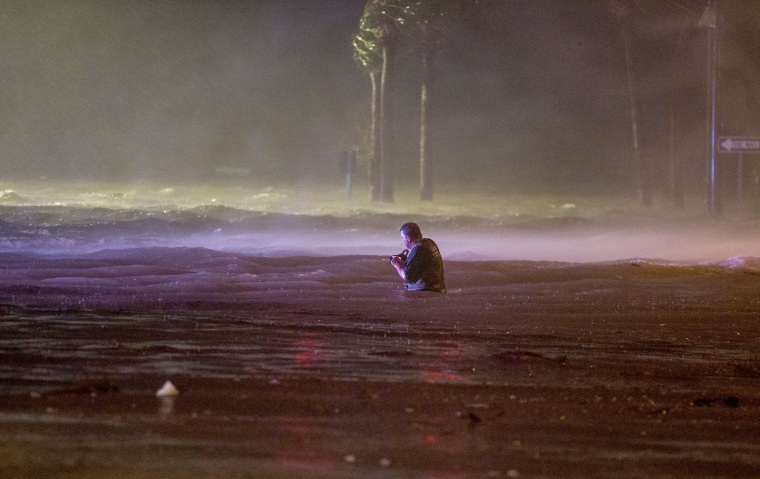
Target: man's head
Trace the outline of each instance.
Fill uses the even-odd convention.
[[[411,249],[413,245],[423,240],[423,236],[419,227],[416,223],[409,222],[404,224],[400,229],[401,238],[406,248]]]

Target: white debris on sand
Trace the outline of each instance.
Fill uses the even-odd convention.
[[[160,389],[156,390],[156,397],[170,397],[179,395],[179,390],[175,387],[171,381],[167,380]]]

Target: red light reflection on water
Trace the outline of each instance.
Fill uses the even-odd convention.
[[[298,367],[307,369],[311,369],[319,352],[324,350],[325,341],[321,339],[314,333],[308,333],[305,338],[297,340],[295,343],[296,354],[295,355],[295,362]]]
[[[462,352],[459,347],[459,343],[454,341],[442,341],[434,343],[436,356],[442,358],[442,361],[430,362],[422,362],[418,363],[419,373],[426,382],[455,381],[464,381],[465,377],[452,370],[451,365],[447,361],[455,361],[462,356]],[[424,354],[430,355],[429,348]]]
[[[448,372],[432,371],[428,370],[426,371],[420,371],[420,375],[428,382],[449,381],[463,381],[465,378],[461,375],[452,372]]]
[[[326,472],[334,470],[337,464],[336,460],[315,454],[311,451],[298,450],[297,447],[292,453],[278,454],[275,459],[282,466],[293,471]],[[313,422],[305,418],[291,418],[281,423],[281,431],[287,435],[287,443],[296,444],[302,444],[317,443],[321,440],[320,433],[320,428],[316,426]]]

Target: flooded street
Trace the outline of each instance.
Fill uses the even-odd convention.
[[[410,216],[395,209],[346,209],[342,199],[332,203],[238,189],[203,190],[141,189],[119,194],[73,185],[65,202],[45,189],[26,188],[4,207],[0,256],[0,478],[103,478],[431,478],[698,477],[757,477],[760,473],[760,352],[758,279],[760,253],[752,220],[696,220],[666,213],[658,217],[622,214],[608,202],[582,203],[574,209],[536,198],[474,197],[466,207],[456,195],[413,214],[440,246],[445,262],[447,294],[407,294],[387,258],[400,250],[397,227]],[[179,390],[178,396],[155,396],[168,380]],[[210,195],[227,205],[203,206]]]
[[[151,252],[98,256],[99,270],[140,271],[129,280],[90,279],[86,268],[60,279],[60,258],[33,258],[24,280],[5,285],[0,293],[4,305],[0,340],[2,477],[200,477],[610,477],[728,477],[752,477],[760,473],[760,336],[757,332],[756,274],[751,269],[708,266],[669,266],[638,262],[591,264],[520,262],[447,262],[448,295],[404,293],[383,262],[374,257],[266,258],[238,256],[235,262],[222,253],[191,254],[181,249],[163,251],[150,268],[175,267],[159,276],[139,265]],[[155,393],[167,379],[181,391],[177,397],[157,398]],[[221,262],[237,272],[231,277],[217,265]]]
[[[760,2],[748,0],[473,0],[37,1],[1,0],[0,151],[0,479],[759,479],[760,471],[760,165],[754,161],[760,151]],[[446,290],[445,294],[406,291],[403,281],[422,289]],[[409,253],[406,270],[396,257]]]

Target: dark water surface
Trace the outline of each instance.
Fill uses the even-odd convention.
[[[756,297],[757,277],[752,269],[711,266],[673,266],[630,262],[591,264],[524,262],[447,262],[449,294],[406,293],[383,259],[365,256],[268,258],[185,248],[148,248],[75,255],[1,254],[0,381],[13,388],[97,378],[114,380],[146,374],[193,375],[200,377],[260,377],[299,376],[390,381],[445,381],[478,384],[528,381],[520,372],[527,367],[551,367],[588,358],[616,361],[647,361],[671,368],[706,368],[744,363],[760,356],[760,336],[756,328],[760,302]]]
[[[0,216],[0,477],[111,477],[434,478],[551,477],[758,477],[760,473],[760,328],[760,249],[753,221],[679,221],[589,213],[582,205],[542,206],[531,215],[507,198],[479,203],[490,217],[470,215],[472,207],[459,197],[445,206],[447,214],[413,215],[443,250],[448,294],[406,293],[386,257],[401,250],[397,228],[410,214],[310,209],[308,214],[249,211],[244,204],[276,198],[234,190],[220,205],[183,205],[175,190],[160,190],[147,199],[143,192],[76,196],[86,204],[39,204],[4,193]],[[157,398],[154,392],[168,379],[181,389],[177,402]]]

